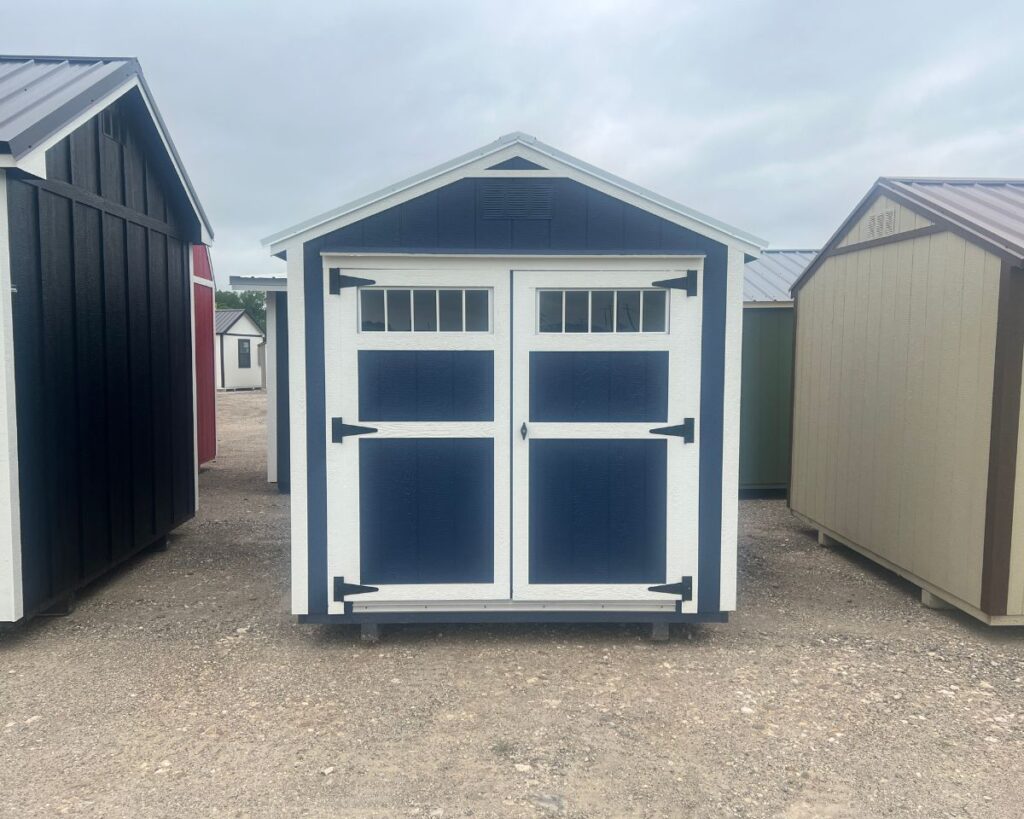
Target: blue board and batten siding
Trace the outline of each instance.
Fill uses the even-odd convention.
[[[701,400],[698,428],[700,439],[698,613],[717,616],[720,608],[723,454],[723,412],[728,246],[568,178],[484,178],[462,179],[306,242],[303,246],[303,285],[305,306],[308,581],[308,613],[311,618],[327,615],[328,608],[326,423],[324,344],[324,278],[322,254],[326,252],[509,255],[693,255],[705,257],[702,299]],[[652,366],[644,407],[622,408],[626,412],[644,412],[660,402],[657,367]],[[645,474],[659,456],[656,446],[619,455],[643,461]]]

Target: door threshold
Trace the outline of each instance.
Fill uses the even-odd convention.
[[[297,616],[298,622],[304,624],[350,624],[479,623],[632,623],[636,622],[649,623],[657,622],[680,623],[728,623],[729,612],[678,613],[673,610],[659,610],[639,611],[596,610],[474,610],[452,611],[435,610],[405,611],[364,611],[345,614],[306,614]]]

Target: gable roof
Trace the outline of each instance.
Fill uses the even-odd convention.
[[[516,159],[515,165],[519,173],[552,175],[571,170],[604,184],[620,193],[630,194],[646,203],[698,224],[755,253],[766,245],[766,241],[625,180],[539,141],[533,136],[520,132],[512,132],[487,145],[363,197],[299,223],[263,239],[262,244],[270,247],[273,254],[281,251],[281,243],[308,233],[318,235],[340,226],[334,223],[355,221],[359,213],[390,199],[410,198],[444,184],[461,169],[473,172],[494,172],[511,159]],[[525,164],[539,165],[541,170],[524,169]],[[497,154],[493,163],[480,164],[484,160]]]
[[[0,56],[0,165],[14,165],[38,176],[45,166],[37,155],[132,88],[139,89],[190,203],[207,236],[212,239],[213,231],[157,107],[137,59],[129,57]],[[5,154],[11,159],[3,162]]]
[[[916,177],[880,177],[830,238],[818,255],[792,285],[793,296],[832,253],[869,206],[880,196],[886,196],[931,220],[936,225],[927,231],[950,230],[994,254],[1017,265],[1024,263],[1024,179]],[[888,238],[897,242],[902,234],[894,234]],[[856,249],[857,245],[846,245],[843,250]]]
[[[953,179],[931,178],[881,178],[878,185],[891,192],[900,194],[931,214],[945,218],[1001,247],[1024,261],[1024,179]]]
[[[761,257],[746,263],[744,281],[744,303],[770,303],[774,302],[787,303],[791,301],[790,288],[800,275],[817,255],[817,251],[802,249],[763,250]]]
[[[215,324],[214,329],[215,335],[226,333],[245,315],[259,331],[259,325],[246,309],[242,308],[234,308],[232,309],[217,309],[215,312]]]

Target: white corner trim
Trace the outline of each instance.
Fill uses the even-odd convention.
[[[727,261],[727,274],[723,409],[722,494],[720,604],[720,611],[734,611],[736,607],[737,572],[740,415],[742,372],[742,342],[744,263],[742,251],[730,248]]]
[[[13,338],[13,306],[11,274],[6,172],[0,169],[0,621],[14,622],[23,616],[20,514],[15,368]]]
[[[291,612],[296,615],[308,613],[308,520],[307,493],[308,483],[306,441],[305,298],[303,282],[303,249],[301,243],[296,242],[288,245],[287,266],[289,279],[295,283],[288,297],[288,336],[290,471],[291,549]]]

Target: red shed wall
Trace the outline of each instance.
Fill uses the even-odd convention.
[[[208,281],[208,285],[199,281],[193,281],[195,318],[195,351],[197,431],[199,464],[207,463],[216,457],[216,429],[214,343],[214,285],[208,251],[206,245],[194,245],[193,250],[193,279]]]

